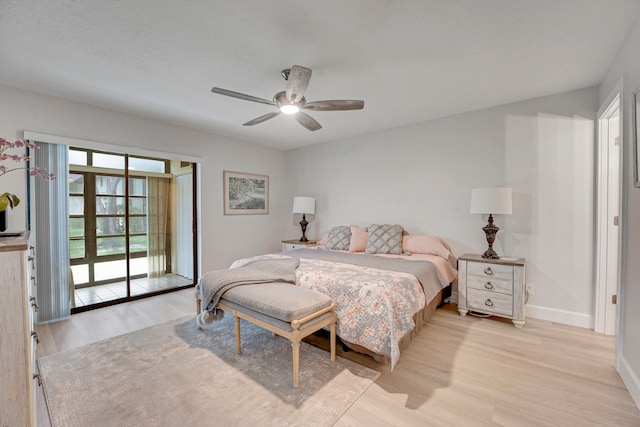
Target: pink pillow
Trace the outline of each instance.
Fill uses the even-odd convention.
[[[367,249],[368,237],[367,229],[363,228],[353,225],[350,226],[351,232],[351,237],[349,249],[349,252],[363,252]]]
[[[325,232],[323,235],[323,236],[320,241],[317,242],[317,245],[321,246],[325,246],[327,244],[328,238],[328,232]]]
[[[405,235],[403,238],[403,252],[407,252],[425,254],[436,255],[448,260],[451,255],[450,247],[441,239],[439,237],[426,235]]]

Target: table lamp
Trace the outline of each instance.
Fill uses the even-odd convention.
[[[315,198],[309,197],[294,197],[292,213],[303,213],[302,219],[300,223],[302,231],[302,237],[298,240],[301,242],[307,242],[308,240],[305,234],[308,223],[306,219],[306,214],[315,214]]]
[[[482,258],[489,259],[500,259],[498,255],[493,249],[493,244],[499,228],[493,224],[493,214],[512,214],[512,192],[511,188],[506,188],[482,188],[472,190],[471,199],[471,205],[470,214],[488,214],[489,216],[487,225],[483,227],[488,245],[488,249],[483,253]]]

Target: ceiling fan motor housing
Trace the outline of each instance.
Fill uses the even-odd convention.
[[[278,107],[289,104],[295,105],[301,108],[306,104],[306,98],[303,96],[299,101],[295,102],[291,102],[287,99],[285,91],[281,91],[274,95],[273,100],[276,104]]]

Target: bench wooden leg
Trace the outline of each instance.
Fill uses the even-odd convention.
[[[196,284],[195,286],[195,290],[196,308],[196,315],[199,315],[201,312],[201,303],[199,295],[199,291],[200,287],[199,284]]]
[[[299,386],[299,358],[300,342],[298,341],[294,341],[293,343],[292,341],[293,355],[293,380],[294,388],[298,388]]]
[[[334,322],[330,324],[330,338],[331,356],[331,360],[334,361],[336,360],[336,323],[334,320]]]
[[[241,354],[241,348],[240,327],[240,317],[236,316],[234,316],[235,331],[236,337],[236,352],[237,354]]]

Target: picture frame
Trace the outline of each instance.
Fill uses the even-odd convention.
[[[632,134],[633,142],[633,163],[634,183],[634,187],[640,188],[640,179],[639,175],[640,157],[639,141],[640,133],[640,87],[633,92],[632,101],[632,116],[633,136]]]
[[[269,177],[265,175],[228,171],[223,171],[224,205],[224,215],[263,215],[269,213]]]

